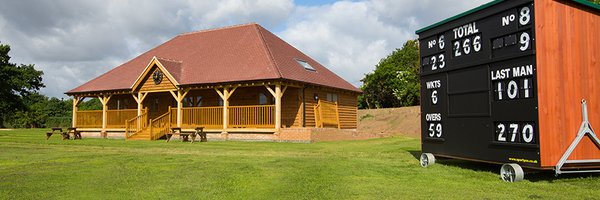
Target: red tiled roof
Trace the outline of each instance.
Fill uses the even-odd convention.
[[[139,76],[144,70],[154,56],[175,79],[181,85],[220,83],[243,81],[266,80],[280,79],[297,81],[336,88],[360,92],[360,90],[344,80],[308,56],[257,24],[246,24],[237,26],[182,34],[158,46],[90,81],[67,92],[67,94],[88,92],[131,89]],[[304,60],[310,64],[316,71],[307,70],[297,63],[296,59]]]

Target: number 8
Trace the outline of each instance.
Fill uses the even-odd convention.
[[[519,23],[522,25],[527,25],[529,23],[530,19],[530,8],[528,7],[524,7],[520,10],[520,14]]]

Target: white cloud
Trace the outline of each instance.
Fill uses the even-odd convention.
[[[44,71],[43,80],[47,87],[41,90],[46,95],[64,97],[63,93],[92,79],[181,33],[204,29],[256,21],[264,25],[284,23],[293,6],[292,0],[281,0],[275,1],[255,0],[199,1],[191,0],[157,1],[113,0],[72,1],[68,0],[46,1],[23,0],[4,2],[0,9],[0,39],[3,43],[12,45],[11,62],[30,64],[35,64],[36,68]]]
[[[290,0],[228,0],[216,1],[177,0],[171,1],[111,0],[73,1],[69,0],[42,1],[38,0],[20,0],[18,1],[4,1],[0,9],[0,42],[11,45],[12,62],[28,64],[36,64],[37,68],[44,71],[44,83],[48,86],[41,91],[49,96],[63,97],[63,93],[158,45],[180,33],[204,29],[251,22],[256,22],[271,30],[288,42],[320,62],[356,86],[365,73],[372,71],[379,60],[401,46],[408,39],[416,38],[415,30],[479,5],[483,0],[472,1],[394,0],[344,1],[318,6],[297,6]]]
[[[407,0],[403,1],[393,0],[374,0],[372,1],[344,1],[318,7],[297,7],[294,12],[288,24],[288,28],[280,33],[283,39],[312,56],[324,65],[353,84],[358,86],[365,73],[372,71],[380,60],[397,48],[401,48],[406,40],[416,38],[414,31],[427,25],[467,10],[480,4],[475,2],[453,1]]]

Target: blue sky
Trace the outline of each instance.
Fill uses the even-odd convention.
[[[205,1],[187,0],[89,0],[83,1],[61,0],[20,0],[16,1],[0,0],[0,42],[11,45],[11,62],[35,65],[37,69],[44,71],[43,81],[47,87],[40,91],[44,94],[56,97],[66,97],[63,93],[96,77],[181,33],[253,22],[258,23],[316,60],[355,86],[360,86],[360,79],[373,70],[378,62],[397,48],[401,48],[407,40],[416,38],[415,30],[481,5],[489,0],[456,1],[452,0],[366,0],[362,1],[272,0],[209,0]]]

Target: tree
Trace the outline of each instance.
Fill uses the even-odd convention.
[[[17,111],[12,115],[8,117],[7,121],[10,126],[16,128],[38,128],[42,127],[48,116],[48,112],[45,111],[48,100],[47,97],[36,92],[34,92],[22,97],[22,101],[26,108]]]
[[[10,57],[8,54],[10,50],[10,45],[5,45],[0,43],[0,119],[0,127],[4,127],[4,123],[7,118],[8,117],[16,113],[25,109],[26,107],[23,101],[23,97],[44,87],[42,80],[43,72],[35,69],[33,64],[26,65],[10,63]]]
[[[364,92],[359,98],[359,108],[383,108],[418,105],[420,96],[419,88],[419,52],[417,40],[410,40],[405,43],[401,49],[397,49],[377,64],[376,68],[373,72],[366,74],[362,80],[363,84],[361,88]]]
[[[97,98],[91,98],[90,100],[84,101],[79,104],[79,110],[102,110],[102,105],[99,99]],[[72,104],[72,101],[71,102]]]
[[[16,128],[35,128],[61,126],[70,126],[71,108],[72,100],[63,100],[56,98],[49,98],[36,92],[23,96],[23,104],[26,105],[25,109],[17,111],[6,119],[6,124],[11,127]]]

